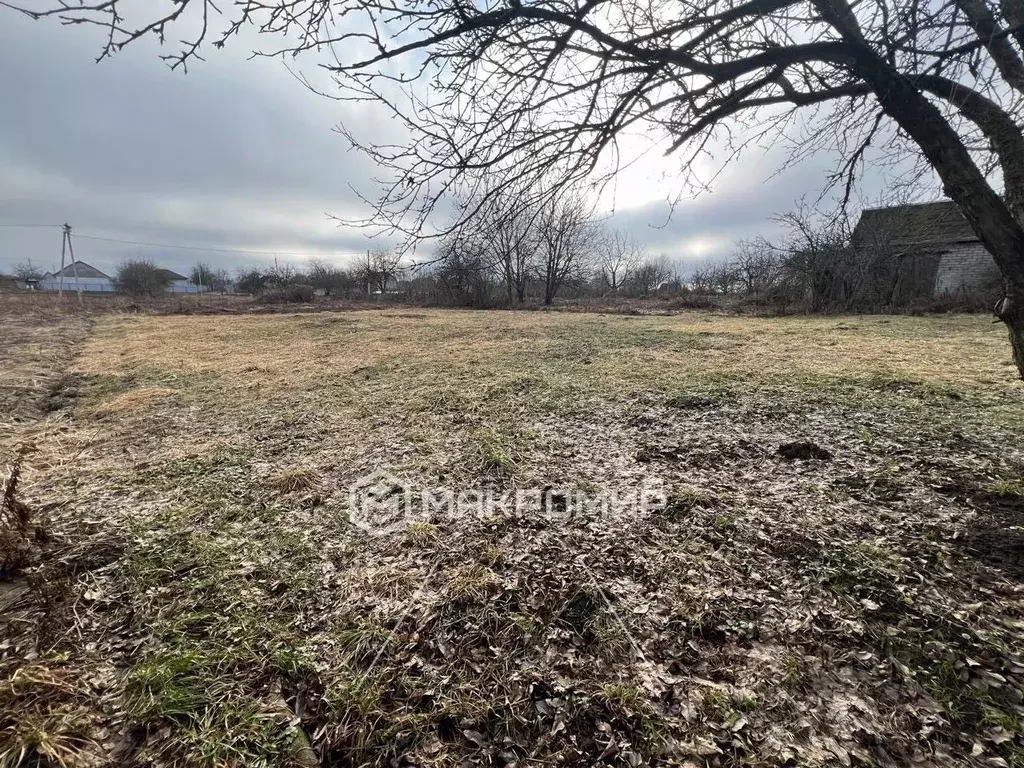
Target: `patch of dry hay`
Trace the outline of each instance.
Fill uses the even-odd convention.
[[[144,411],[154,406],[157,402],[174,395],[178,390],[164,387],[143,387],[117,395],[111,399],[102,402],[88,412],[91,416],[102,417],[117,414],[127,414],[137,411]]]

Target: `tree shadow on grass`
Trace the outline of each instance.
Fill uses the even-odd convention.
[[[988,490],[953,485],[940,489],[943,493],[962,498],[969,506],[977,511],[977,516],[970,527],[955,542],[959,549],[989,566],[999,570],[1010,579],[1024,583],[1024,496],[1014,492],[995,492]]]

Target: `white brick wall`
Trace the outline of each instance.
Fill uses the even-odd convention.
[[[964,243],[954,245],[942,255],[939,262],[935,280],[935,294],[970,292],[991,285],[998,277],[998,271],[991,256],[981,243]]]

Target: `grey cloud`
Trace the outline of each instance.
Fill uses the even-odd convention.
[[[691,263],[725,259],[737,241],[762,236],[774,241],[784,237],[784,227],[773,219],[778,215],[796,209],[802,198],[813,205],[827,188],[829,173],[835,169],[835,158],[825,154],[783,170],[787,156],[787,150],[781,147],[766,151],[750,148],[738,160],[729,165],[708,191],[691,198],[684,198],[671,207],[667,201],[652,202],[638,207],[617,211],[609,221],[610,225],[628,231],[653,254],[664,253],[674,260]],[[887,174],[869,168],[861,179],[858,196],[849,207],[850,214],[855,214],[860,200],[870,200],[883,196],[887,185]],[[835,210],[839,201],[838,190],[824,196],[817,207],[826,212]]]
[[[275,60],[247,60],[244,43],[211,58],[186,75],[169,71],[150,44],[128,49],[113,59],[94,65],[97,37],[4,12],[0,32],[0,71],[20,75],[0,81],[0,100],[6,113],[0,128],[0,223],[72,223],[78,232],[129,240],[295,252],[358,253],[370,244],[364,231],[336,227],[325,215],[358,216],[364,212],[348,184],[368,191],[372,174],[369,163],[331,129],[344,116],[380,134],[391,130],[368,110],[351,108],[308,92]],[[46,232],[0,228],[0,262],[7,266],[27,256],[47,265],[59,255]],[[199,257],[216,262],[249,263],[262,257],[167,250],[158,253],[172,268],[183,269]],[[82,240],[79,248],[105,270],[139,249]]]

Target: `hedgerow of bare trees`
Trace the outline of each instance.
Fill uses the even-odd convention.
[[[368,251],[364,262],[356,268],[357,277],[366,287],[366,293],[385,293],[396,284],[402,272],[401,262],[402,254],[398,251],[382,247],[378,247]]]
[[[482,306],[501,304],[518,307],[535,301],[549,307],[572,285],[576,295],[599,296],[613,294],[638,298],[650,294],[673,273],[660,261],[649,259],[642,246],[627,231],[610,229],[596,217],[585,196],[575,191],[565,191],[561,196],[531,203],[529,194],[497,196],[476,207],[478,212],[440,240],[433,257],[425,262],[432,267],[421,274],[437,280],[441,290],[438,299],[446,304]],[[461,207],[468,208],[476,206],[472,200]]]

